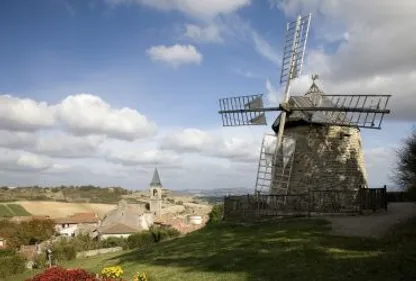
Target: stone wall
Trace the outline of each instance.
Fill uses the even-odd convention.
[[[110,253],[122,251],[124,249],[121,247],[114,247],[112,248],[106,248],[93,250],[81,252],[79,252],[76,254],[76,258],[90,257],[93,256]]]
[[[295,156],[293,163],[289,189],[289,193],[295,194],[305,192],[309,189],[316,190],[327,189],[344,191],[357,189],[361,185],[367,185],[367,177],[364,162],[359,129],[349,127],[333,126],[329,126],[314,124],[290,127],[285,130],[285,136],[294,138],[296,141]]]

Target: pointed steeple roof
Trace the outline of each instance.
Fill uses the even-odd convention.
[[[162,187],[161,181],[159,175],[158,170],[159,169],[155,168],[152,179],[150,185],[152,187]]]

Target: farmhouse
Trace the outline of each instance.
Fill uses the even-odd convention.
[[[111,211],[106,214],[101,223],[99,227],[96,229],[95,234],[101,239],[105,239],[111,237],[127,237],[134,233],[139,232],[144,230],[148,230],[153,223],[153,214],[140,206],[136,205],[129,205],[125,200],[121,200],[118,205],[116,209]]]
[[[56,224],[55,229],[61,234],[69,237],[74,236],[83,231],[88,232],[88,229],[92,229],[100,225],[100,220],[97,214],[93,213],[75,213],[74,215],[64,218],[59,218],[54,220]]]

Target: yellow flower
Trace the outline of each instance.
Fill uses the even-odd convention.
[[[143,272],[144,273],[138,273],[134,276],[133,281],[148,281],[148,279],[147,275]]]
[[[107,267],[102,269],[101,273],[102,277],[109,278],[120,278],[123,274],[124,273],[121,267],[119,266],[113,266],[111,267]]]

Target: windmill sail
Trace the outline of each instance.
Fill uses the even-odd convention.
[[[219,100],[220,108],[219,112],[222,116],[223,126],[237,126],[260,125],[267,125],[265,114],[264,105],[262,97],[264,95],[253,95],[249,96],[242,96],[238,97],[224,98]]]

